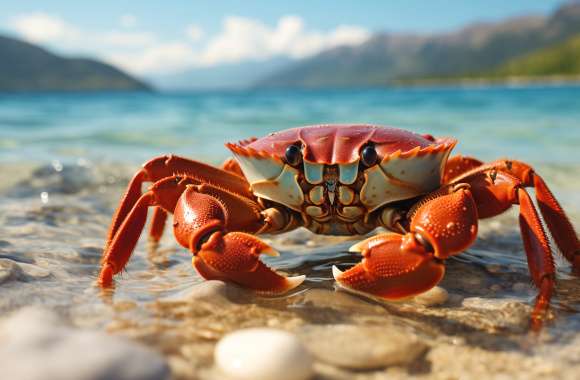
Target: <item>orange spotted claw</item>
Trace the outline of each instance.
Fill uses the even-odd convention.
[[[337,267],[333,267],[333,275],[337,282],[344,288],[369,295],[390,300],[404,299],[424,292],[435,286],[442,278],[445,272],[445,267],[412,238],[412,234],[402,235],[391,233],[386,233],[369,238],[351,247],[350,251],[362,253],[363,258],[361,263],[342,273]]]
[[[304,281],[305,276],[286,277],[278,274],[259,260],[259,254],[266,254],[272,256],[279,256],[278,252],[254,236],[240,232],[230,232],[225,234],[220,231],[215,231],[194,255],[192,262],[199,274],[206,279],[215,279],[233,282],[263,294],[279,294],[284,293],[300,285]]]
[[[473,243],[477,233],[477,210],[468,185],[459,185],[446,187],[425,197],[413,213],[410,226],[410,232],[404,235],[389,233],[377,235],[351,247],[351,251],[362,253],[362,262],[345,272],[333,267],[333,275],[340,285],[348,289],[390,300],[407,298],[424,292],[435,286],[442,278],[445,272],[443,260],[454,254],[459,253]]]

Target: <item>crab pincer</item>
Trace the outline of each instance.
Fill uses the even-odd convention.
[[[425,198],[413,213],[411,220],[410,232],[404,235],[393,233],[385,233],[374,236],[352,246],[349,251],[361,253],[364,259],[358,264],[344,273],[334,266],[333,274],[338,283],[345,288],[388,300],[398,300],[421,294],[438,284],[445,274],[444,259],[463,250],[475,240],[477,233],[477,209],[467,185],[445,187]]]
[[[178,241],[193,253],[192,263],[200,275],[206,279],[214,279],[228,281],[256,291],[262,294],[277,294],[284,293],[300,285],[304,281],[305,276],[286,277],[279,274],[262,262],[259,257],[262,254],[278,257],[279,253],[258,238],[248,233],[237,231],[228,231],[239,222],[229,218],[234,208],[240,209],[245,204],[237,200],[240,204],[234,206],[236,198],[231,198],[230,194],[208,185],[190,186],[184,191],[176,205],[174,213],[174,232]],[[251,225],[245,221],[243,225]]]
[[[254,290],[261,294],[277,294],[284,293],[300,285],[305,279],[305,275],[290,277],[282,276],[270,268],[259,259],[260,254],[278,257],[279,253],[257,238],[249,234],[238,232],[223,233],[218,231],[213,233],[194,255],[192,262],[199,274],[206,279],[213,279],[229,281]]]
[[[393,233],[385,233],[368,239],[351,247],[349,251],[362,253],[363,258],[361,262],[345,272],[340,271],[335,265],[333,269],[333,274],[337,282],[346,289],[389,300],[395,300],[404,299],[424,292],[432,288],[442,279],[445,272],[445,267],[439,260],[435,260],[432,254],[406,236]]]

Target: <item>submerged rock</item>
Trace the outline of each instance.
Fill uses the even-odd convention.
[[[427,349],[427,345],[415,335],[400,327],[388,323],[380,326],[363,326],[340,324],[323,326],[315,325],[307,326],[303,328],[300,335],[310,351],[321,361],[340,367],[354,369],[368,369],[381,368],[396,365],[406,365],[412,362]]]
[[[52,311],[33,307],[22,309],[0,323],[0,366],[3,378],[32,380],[37,379],[83,380],[102,379],[169,379],[169,369],[162,357],[154,352],[138,344],[119,337],[113,337],[101,332],[88,330],[80,330],[69,327]]]
[[[444,304],[449,298],[449,294],[443,287],[436,286],[431,289],[413,298],[413,301],[418,304],[425,306],[436,306]]]
[[[44,278],[50,275],[49,271],[38,266],[26,263],[21,263],[8,259],[0,258],[0,284],[11,281],[29,281]]]
[[[313,376],[312,359],[309,353],[298,339],[290,333],[280,330],[268,328],[253,328],[234,332],[224,337],[216,346],[214,359],[218,369],[230,379],[243,380],[306,380]]]
[[[241,288],[235,285],[216,280],[208,280],[193,285],[183,290],[164,299],[166,301],[203,301],[216,304],[225,305],[231,304],[232,300],[236,300],[249,296],[248,292]]]

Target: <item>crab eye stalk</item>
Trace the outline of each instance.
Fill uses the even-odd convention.
[[[363,148],[363,149],[361,153],[361,159],[363,164],[368,167],[372,166],[377,162],[378,156],[374,146],[372,145],[368,145]]]
[[[285,155],[285,160],[289,165],[294,166],[298,165],[302,160],[302,153],[300,147],[296,145],[290,145],[286,148]]]

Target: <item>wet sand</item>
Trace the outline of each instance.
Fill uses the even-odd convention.
[[[204,282],[191,267],[189,254],[174,241],[169,228],[157,250],[150,249],[145,238],[141,240],[125,272],[117,278],[115,292],[103,292],[95,286],[102,247],[111,215],[135,166],[99,166],[84,161],[79,165],[1,167],[8,179],[0,189],[0,324],[15,311],[32,305],[53,311],[74,328],[91,328],[129,339],[160,354],[168,365],[175,379],[220,379],[213,366],[213,347],[224,334],[245,327],[268,326],[290,331],[297,335],[314,354],[316,379],[467,378],[515,378],[576,379],[580,369],[580,279],[569,274],[569,266],[558,256],[558,287],[547,327],[539,335],[528,333],[529,312],[536,293],[531,284],[517,225],[517,211],[481,223],[479,239],[467,252],[448,261],[446,276],[440,285],[450,295],[443,304],[415,301],[394,303],[378,302],[347,293],[335,287],[331,272],[332,264],[344,270],[360,259],[346,251],[354,239],[317,236],[301,229],[285,235],[266,237],[282,254],[279,258],[266,258],[269,264],[288,274],[307,274],[306,282],[290,294],[274,298],[258,297],[238,287],[217,282]],[[542,171],[577,226],[580,216],[577,180],[570,182],[570,172],[579,173],[576,167],[545,167]]]

